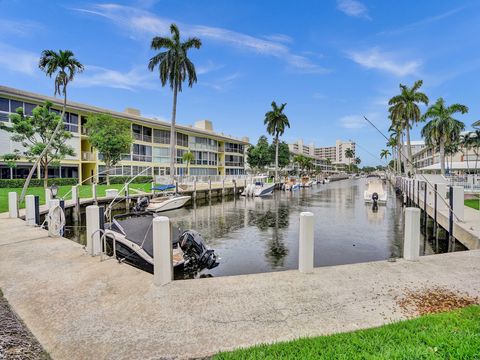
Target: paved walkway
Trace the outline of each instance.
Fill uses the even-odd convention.
[[[480,296],[480,250],[422,257],[420,262],[410,263],[401,260],[393,263],[387,261],[330,267],[316,268],[313,274],[305,275],[295,271],[178,281],[163,287],[155,287],[152,283],[153,277],[149,274],[113,260],[103,261],[86,255],[81,246],[63,238],[51,239],[46,236],[46,231],[26,227],[23,221],[16,219],[0,219],[0,286],[11,305],[54,359],[143,359],[200,357],[239,347],[376,326],[403,318],[394,298],[405,290],[438,285],[457,289],[475,296]]]

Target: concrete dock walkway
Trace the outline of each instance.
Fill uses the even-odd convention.
[[[422,257],[419,262],[387,261],[318,268],[311,274],[301,274],[296,271],[178,281],[162,287],[154,287],[152,275],[112,260],[103,261],[87,256],[80,245],[63,238],[47,238],[47,231],[27,227],[20,219],[0,219],[0,285],[6,298],[53,359],[130,359],[185,358],[211,355],[219,351],[252,345],[376,326],[404,318],[394,298],[406,290],[434,286],[443,286],[480,297],[480,250]]]

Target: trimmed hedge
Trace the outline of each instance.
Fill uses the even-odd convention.
[[[110,184],[123,184],[129,181],[134,177],[130,176],[110,176]],[[151,176],[139,176],[135,178],[134,183],[149,183],[153,181],[153,177]],[[105,176],[101,178],[105,179]]]
[[[19,188],[24,187],[25,179],[0,179],[0,188]],[[72,185],[78,185],[78,178],[48,178],[48,187],[55,183],[57,186]],[[44,183],[44,179],[35,178],[30,181],[29,187],[43,187]]]

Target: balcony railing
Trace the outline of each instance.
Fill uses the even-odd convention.
[[[92,152],[90,152],[82,151],[81,156],[82,161],[95,161],[95,154]]]

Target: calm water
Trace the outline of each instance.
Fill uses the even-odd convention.
[[[365,179],[340,181],[291,192],[276,191],[273,196],[266,198],[254,198],[220,199],[161,214],[169,217],[175,226],[185,229],[194,229],[200,232],[210,247],[214,249],[221,259],[221,263],[217,268],[204,272],[216,276],[255,273],[298,268],[298,249],[299,215],[302,211],[311,211],[315,216],[315,266],[324,266],[381,260],[402,256],[403,236],[403,208],[395,196],[393,187],[386,185],[388,193],[388,205],[381,205],[375,213],[371,206],[364,203],[363,196],[365,185]],[[430,254],[434,252],[429,242],[421,241],[421,254]]]

